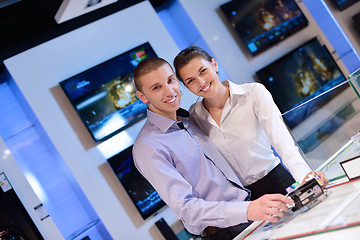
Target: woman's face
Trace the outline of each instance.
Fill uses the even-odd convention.
[[[179,73],[184,82],[186,87],[193,93],[198,96],[206,98],[210,98],[215,96],[217,88],[221,84],[219,78],[217,74],[218,70],[218,65],[214,58],[211,62],[200,56],[193,59],[186,65],[179,70]]]

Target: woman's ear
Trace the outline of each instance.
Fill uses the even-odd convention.
[[[218,65],[215,59],[213,57],[211,60],[212,65],[215,67],[216,74],[218,71]]]
[[[139,99],[144,103],[148,103],[149,102],[145,95],[141,92],[140,91],[136,91],[136,94]]]

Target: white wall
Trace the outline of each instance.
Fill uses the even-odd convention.
[[[62,236],[51,218],[51,216],[46,218],[42,221],[33,208],[37,206],[41,203],[30,186],[20,168],[17,164],[14,158],[1,137],[0,138],[0,173],[4,172],[8,180],[27,211],[41,234],[45,239],[62,239]]]
[[[334,50],[322,33],[319,27],[304,5],[301,1],[296,1],[306,17],[309,21],[309,26],[296,33],[288,38],[255,57],[251,57],[244,45],[235,34],[233,30],[229,28],[222,13],[219,9],[220,5],[229,1],[227,0],[199,0],[195,1],[189,0],[178,0],[187,12],[200,33],[222,65],[230,79],[234,82],[238,83],[253,82],[254,78],[255,72],[294,49],[306,41],[318,36],[326,45],[330,52]],[[336,59],[338,64],[346,76],[348,73],[341,61]]]
[[[103,143],[96,145],[93,141],[59,86],[59,82],[145,42],[149,41],[157,54],[171,62],[179,50],[162,24],[153,8],[147,0],[136,5],[92,23],[19,54],[5,61],[5,65],[63,160],[68,167],[109,232],[114,239],[162,239],[161,233],[154,228],[154,222],[162,216],[170,225],[177,219],[168,207],[155,217],[145,222],[143,221],[108,165],[106,159],[132,144],[143,123],[138,123]],[[182,107],[187,108],[196,99],[184,90]]]

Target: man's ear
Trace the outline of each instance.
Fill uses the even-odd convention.
[[[136,91],[136,94],[139,99],[144,103],[148,103],[149,101],[148,100],[142,92],[138,91]]]

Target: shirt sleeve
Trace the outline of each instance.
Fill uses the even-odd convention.
[[[133,150],[134,163],[137,168],[146,179],[150,182],[164,202],[169,206],[192,234],[200,235],[207,226],[214,226],[222,228],[233,226],[242,223],[248,222],[247,217],[247,209],[250,202],[237,199],[233,201],[207,201],[200,197],[192,187],[173,165],[170,153],[165,149],[160,146],[155,149],[149,144],[143,141],[135,144]],[[206,184],[206,178],[203,183]]]
[[[254,83],[254,87],[252,89],[253,103],[253,107],[258,118],[261,126],[266,133],[272,145],[281,158],[283,163],[289,170],[297,182],[301,183],[303,179],[311,169],[300,154],[300,150],[296,145],[293,138],[284,122],[280,112],[270,93],[262,84]]]

